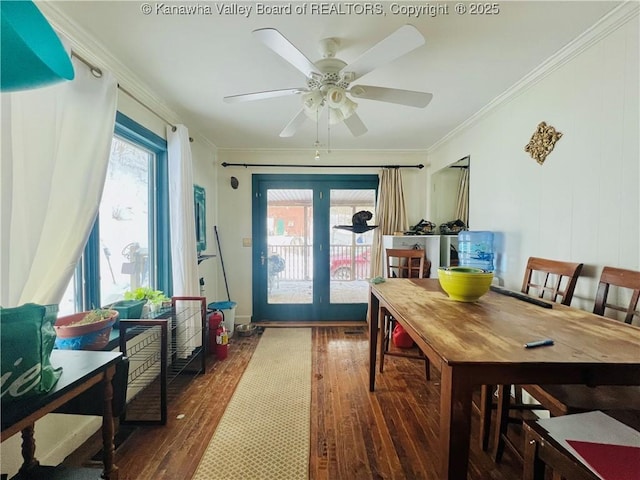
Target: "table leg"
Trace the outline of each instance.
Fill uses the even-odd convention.
[[[23,463],[20,469],[20,473],[25,473],[34,468],[39,466],[39,462],[35,458],[34,424],[32,424],[22,430],[22,442],[21,451],[23,459]]]
[[[112,408],[113,390],[112,379],[115,373],[115,366],[111,366],[105,373],[103,381],[104,394],[103,401],[103,414],[102,429],[103,451],[103,462],[104,468],[102,478],[106,480],[118,480],[118,469],[114,462],[114,455],[115,451],[114,442],[114,432],[115,434],[113,412]]]
[[[377,351],[377,340],[379,325],[379,301],[377,297],[370,292],[369,311],[369,358],[369,382],[370,384],[369,389],[372,393],[375,389],[375,370]]]
[[[443,366],[441,373],[441,397],[440,420],[441,478],[451,480],[467,480],[467,472],[469,455],[471,424],[471,413],[473,386],[470,374],[452,366]]]
[[[481,417],[479,435],[480,445],[482,450],[485,451],[489,449],[490,427],[492,418],[494,385],[483,385],[481,389],[480,404],[480,413]]]

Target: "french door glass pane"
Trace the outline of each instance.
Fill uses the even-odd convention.
[[[122,299],[125,291],[132,290],[141,286],[150,286],[153,275],[153,249],[151,231],[151,221],[153,209],[150,192],[153,192],[153,177],[154,154],[114,135],[111,148],[111,154],[99,214],[100,252],[100,297],[103,305]]]
[[[268,276],[267,304],[313,304],[313,189],[268,189],[267,194],[267,227],[268,237],[266,257]]]
[[[351,225],[353,214],[363,210],[368,211],[375,215],[375,190],[330,190],[330,303],[368,303],[368,279],[370,275],[371,248],[373,237],[373,230],[358,234],[346,230],[333,228],[338,225]]]

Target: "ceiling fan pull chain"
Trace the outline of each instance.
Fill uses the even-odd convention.
[[[319,147],[320,146],[319,139],[319,108],[317,108],[316,111],[316,140],[314,144],[315,148],[315,159],[317,162],[320,158]]]

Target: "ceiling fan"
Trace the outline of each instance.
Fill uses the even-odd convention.
[[[236,95],[224,97],[224,102],[231,103],[249,101],[292,95],[302,95],[302,108],[280,133],[280,137],[292,137],[307,118],[317,121],[322,108],[327,107],[330,125],[343,122],[354,136],[359,136],[367,132],[367,128],[356,112],[357,104],[349,96],[358,99],[367,99],[420,108],[426,107],[434,96],[430,93],[367,85],[351,85],[351,83],[382,65],[398,58],[423,45],[425,40],[421,33],[412,25],[404,25],[369,49],[353,62],[349,64],[335,57],[340,41],[334,38],[323,39],[320,43],[321,59],[315,62],[311,61],[276,29],[270,28],[257,29],[252,32],[255,37],[305,75],[307,79],[306,87],[281,89]]]

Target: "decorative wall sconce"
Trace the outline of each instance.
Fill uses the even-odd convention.
[[[556,142],[561,138],[563,134],[559,132],[552,126],[546,124],[546,122],[541,122],[537,127],[529,142],[525,147],[524,150],[530,154],[532,158],[536,160],[541,165],[543,164],[546,158],[554,148]]]

